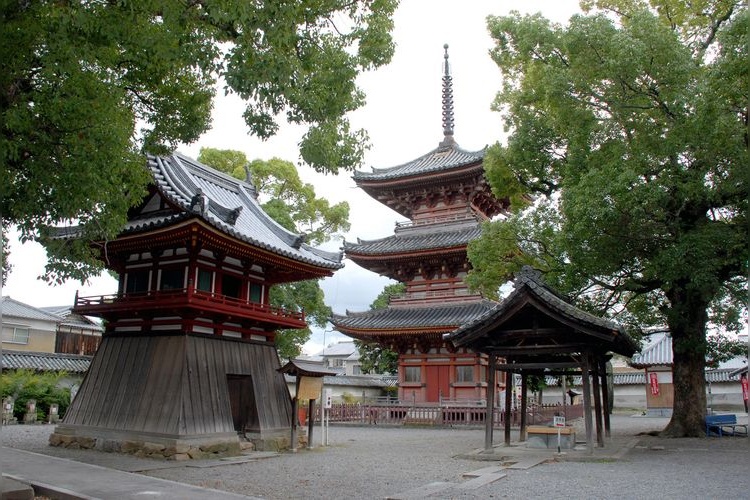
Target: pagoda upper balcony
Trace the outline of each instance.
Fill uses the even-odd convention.
[[[304,328],[306,325],[304,312],[289,311],[279,307],[192,288],[185,288],[143,292],[125,293],[87,297],[76,297],[73,310],[82,315],[102,317],[108,321],[122,323],[128,319],[133,318],[153,320],[155,318],[183,318],[200,323],[200,318],[209,318],[218,325],[228,322],[267,330]]]
[[[483,222],[485,219],[476,214],[470,213],[450,213],[432,216],[416,218],[412,220],[404,221],[397,221],[395,224],[395,232],[398,233],[403,231],[407,231],[412,229],[425,228],[429,226],[439,225],[443,228],[447,228],[453,225],[459,225],[469,223]]]
[[[470,301],[481,298],[481,293],[472,292],[465,288],[453,288],[444,290],[436,290],[414,291],[392,296],[390,298],[390,305],[397,306],[420,304],[420,305],[437,303],[460,302]]]

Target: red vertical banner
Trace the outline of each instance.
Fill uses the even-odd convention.
[[[657,375],[657,373],[651,372],[650,374],[649,372],[649,377],[651,393],[653,395],[659,395],[659,385]]]
[[[742,391],[743,399],[744,401],[748,401],[748,380],[747,376],[746,376],[741,379]]]

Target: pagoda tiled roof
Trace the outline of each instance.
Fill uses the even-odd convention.
[[[139,232],[170,224],[187,217],[198,217],[223,233],[255,246],[297,261],[329,269],[343,268],[341,253],[324,251],[305,244],[303,235],[293,233],[282,227],[264,212],[257,199],[257,194],[253,185],[217,171],[183,155],[177,153],[167,156],[148,156],[148,165],[158,191],[173,204],[181,209],[181,213],[167,212],[155,212],[129,221],[125,233]]]
[[[455,226],[449,226],[431,225],[398,232],[393,235],[384,238],[373,240],[360,240],[356,243],[350,242],[344,242],[344,252],[353,255],[383,255],[432,249],[447,248],[465,245],[481,236],[481,226],[478,221],[473,220],[466,224]]]
[[[346,315],[332,315],[331,322],[342,331],[353,330],[361,331],[366,330],[379,334],[390,333],[397,335],[402,330],[407,330],[411,332],[421,329],[454,328],[483,315],[493,308],[494,302],[484,299],[436,306],[432,305],[391,306],[386,308],[359,312],[353,312],[347,311]]]
[[[415,177],[430,173],[443,172],[483,161],[487,148],[477,151],[468,151],[451,142],[447,145],[442,144],[435,149],[411,161],[397,166],[386,168],[377,168],[373,167],[371,172],[359,171],[354,172],[353,179],[358,183],[362,181],[385,181],[409,177]]]

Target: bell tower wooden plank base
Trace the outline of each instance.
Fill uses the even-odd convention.
[[[240,454],[241,442],[249,440],[260,450],[276,450],[288,447],[292,415],[291,399],[282,374],[276,370],[281,366],[273,343],[181,332],[151,332],[147,334],[110,334],[104,338],[78,393],[68,409],[64,420],[50,437],[50,444],[122,452],[167,459],[205,458]]]

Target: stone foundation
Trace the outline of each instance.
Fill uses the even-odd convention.
[[[96,449],[102,451],[123,453],[145,458],[173,460],[209,459],[240,455],[242,451],[252,450],[254,447],[252,443],[236,441],[226,441],[204,442],[192,444],[183,442],[179,442],[172,444],[138,440],[124,440],[120,441],[108,439],[52,433],[48,442],[52,446],[76,449]]]

